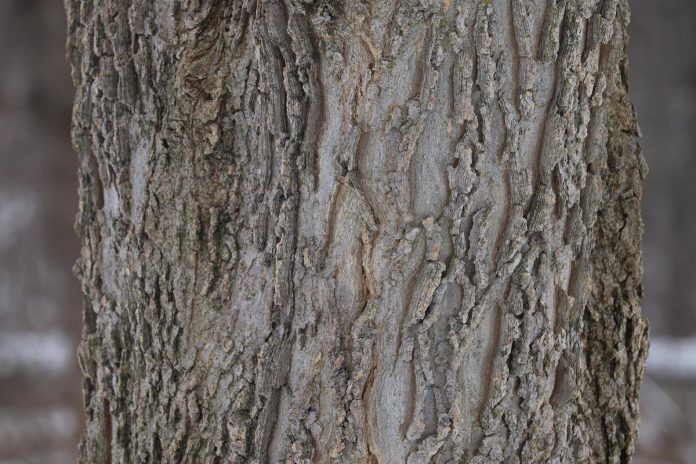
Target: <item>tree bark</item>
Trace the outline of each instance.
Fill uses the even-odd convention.
[[[641,315],[640,186],[646,170],[636,139],[638,131],[626,84],[627,0],[354,0],[244,0],[232,1],[66,0],[69,23],[68,54],[77,91],[73,122],[74,144],[79,155],[80,209],[76,225],[84,246],[76,267],[85,295],[83,339],[79,353],[83,373],[87,427],[80,449],[83,462],[272,463],[628,462],[635,446],[639,389],[647,347],[647,324]]]

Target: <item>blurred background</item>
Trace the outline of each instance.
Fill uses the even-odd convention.
[[[70,145],[69,128],[73,90],[64,56],[65,20],[62,2],[55,0],[0,0],[0,463],[65,464],[76,462],[76,447],[82,427],[80,376],[75,353],[80,331],[81,296],[71,269],[80,249],[72,227],[77,205],[76,157]],[[651,353],[641,399],[642,419],[636,464],[696,464],[696,0],[631,0],[630,86],[643,136],[641,144],[650,169],[644,192],[645,237],[644,242],[645,291],[644,310],[651,323]]]

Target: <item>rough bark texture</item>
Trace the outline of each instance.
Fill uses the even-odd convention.
[[[76,268],[85,291],[84,333],[81,351],[88,428],[81,447],[83,462],[435,463],[628,462],[636,440],[638,388],[643,374],[647,327],[641,315],[640,184],[646,170],[636,141],[638,131],[626,84],[626,0],[299,0],[179,1],[67,0],[70,59],[77,91],[72,134],[80,159],[80,213],[76,224],[84,245]]]

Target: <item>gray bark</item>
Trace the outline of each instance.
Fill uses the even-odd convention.
[[[357,1],[305,0],[173,1],[67,0],[69,31],[68,52],[77,91],[73,123],[74,143],[80,158],[80,213],[76,224],[84,245],[77,269],[85,293],[84,332],[80,353],[88,423],[80,451],[84,462],[260,462],[433,463],[628,462],[636,441],[638,388],[644,371],[647,326],[641,315],[640,194],[645,168],[636,140],[638,130],[626,85],[626,0],[445,0]]]

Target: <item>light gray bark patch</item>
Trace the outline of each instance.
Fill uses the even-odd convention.
[[[135,147],[131,152],[129,169],[130,173],[131,199],[131,223],[138,229],[140,225],[143,212],[147,199],[147,182],[149,175],[148,163],[152,147],[146,141],[142,140]]]

